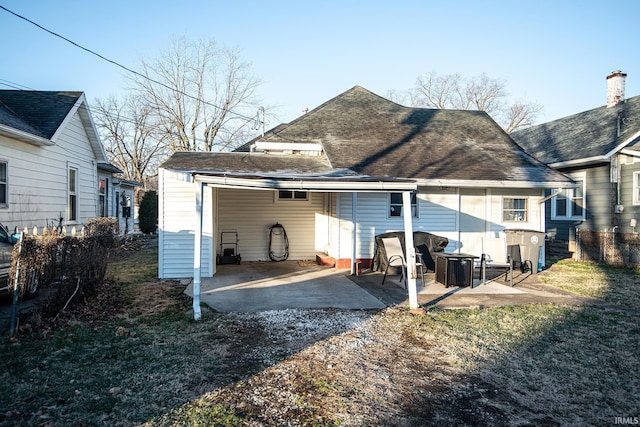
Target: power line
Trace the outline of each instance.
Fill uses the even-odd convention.
[[[227,110],[222,107],[186,93],[143,74],[104,56],[69,39],[55,32],[50,30],[35,22],[27,18],[0,5],[0,9],[4,10],[12,15],[29,23],[48,33],[65,41],[99,58],[125,70],[126,71],[152,82],[165,88],[197,101],[213,107],[219,110],[230,113],[244,119],[253,121],[255,117],[249,117],[231,110]]]

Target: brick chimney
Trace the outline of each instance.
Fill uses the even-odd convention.
[[[616,70],[606,77],[607,81],[607,96],[606,107],[609,108],[617,105],[625,101],[625,82],[627,74],[623,73],[619,70]]]

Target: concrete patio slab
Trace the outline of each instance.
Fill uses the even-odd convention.
[[[251,312],[297,308],[381,309],[386,305],[346,277],[350,271],[314,265],[302,265],[294,260],[283,262],[246,262],[239,265],[220,265],[214,278],[203,278],[201,284],[201,302],[220,312]],[[184,292],[193,298],[193,285],[192,282]]]

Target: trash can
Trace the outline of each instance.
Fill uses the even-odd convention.
[[[534,230],[518,229],[505,229],[504,232],[505,233],[508,246],[519,246],[520,261],[522,264],[521,269],[526,266],[527,261],[531,262],[532,273],[534,274],[538,272],[540,260],[540,250],[545,241],[546,233]]]

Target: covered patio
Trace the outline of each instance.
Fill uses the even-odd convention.
[[[382,286],[382,273],[370,272],[357,276],[348,270],[316,265],[310,262],[286,261],[282,262],[244,262],[239,265],[220,265],[214,278],[201,278],[200,289],[200,301],[218,312],[253,312],[289,309],[351,309],[355,310],[380,309],[390,306],[402,305],[409,306],[409,295],[396,276],[390,276]],[[422,306],[436,305],[454,308],[490,306],[537,302],[560,296],[541,285],[537,275],[521,274],[515,278],[516,287],[511,287],[501,278],[496,278],[482,285],[477,277],[473,288],[452,286],[448,287],[436,282],[433,272],[425,275],[425,286],[418,280],[417,293],[418,304]],[[193,298],[193,282],[184,291]]]

